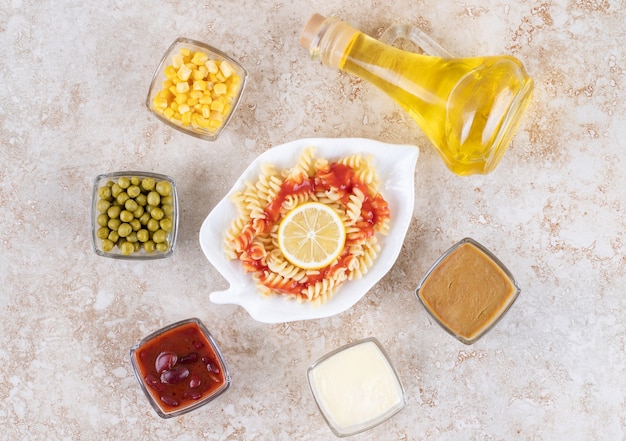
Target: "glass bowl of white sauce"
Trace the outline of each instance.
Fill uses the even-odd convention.
[[[307,371],[308,382],[318,408],[334,434],[340,437],[350,436],[371,429],[401,411],[406,406],[406,397],[402,383],[387,353],[376,338],[372,337],[356,341],[332,351],[310,365]]]

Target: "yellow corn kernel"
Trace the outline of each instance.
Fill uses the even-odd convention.
[[[172,95],[176,95],[177,94],[177,90],[175,85],[171,85],[173,86],[170,86],[168,90]]]
[[[168,88],[175,84],[169,78],[161,83],[162,89],[170,89]]]
[[[192,50],[188,48],[184,48],[184,47],[180,49],[179,53],[185,57],[190,57],[192,54]]]
[[[215,60],[209,59],[205,64],[207,68],[209,73],[214,74],[216,74],[219,70],[217,63],[217,61]]]
[[[217,96],[226,94],[227,90],[227,86],[223,83],[222,82],[214,84],[213,90]]]
[[[190,92],[189,95],[192,99],[199,100],[204,96],[204,94],[202,90],[194,90]]]
[[[192,71],[188,66],[187,64],[182,64],[184,65],[181,65],[177,72],[177,77],[183,81],[187,81],[191,75]]]
[[[169,65],[165,68],[164,72],[166,77],[171,80],[172,79],[176,77],[177,75],[176,69],[173,66]]]
[[[186,103],[180,103],[178,107],[178,112],[182,115],[186,114],[186,113],[190,112],[190,106]]]
[[[172,99],[173,97],[173,95],[170,90],[164,89],[158,92],[156,96],[159,97],[163,98],[167,100]]]
[[[224,77],[227,78],[231,77],[235,72],[234,68],[227,62],[229,61],[224,61],[220,64],[219,68]]]
[[[210,119],[209,122],[209,130],[214,130],[218,128],[222,125],[222,121],[214,120],[215,119]]]
[[[179,69],[183,64],[185,64],[184,56],[180,53],[176,54],[175,53],[172,57],[172,65],[175,69]]]
[[[228,86],[227,95],[231,98],[232,98],[236,97],[239,91],[239,86],[230,85]]]
[[[190,112],[185,112],[187,113],[183,113],[182,116],[181,121],[182,119],[182,124],[186,126],[186,125],[190,125],[192,116],[192,113]]]
[[[201,109],[202,117],[206,119],[210,118],[210,107],[208,104],[204,104]]]
[[[185,93],[189,91],[189,84],[186,82],[181,82],[177,84],[176,85],[176,92],[180,94]]]
[[[219,121],[223,121],[224,117],[223,113],[222,113],[218,111],[212,110],[210,113],[210,119],[212,120]]]
[[[198,104],[198,99],[196,99],[189,97],[191,98],[188,98],[186,103],[187,103],[188,106],[193,107],[197,104]]]
[[[180,105],[181,104],[186,103],[188,98],[186,94],[180,94],[176,96],[174,100],[176,103]]]
[[[219,99],[213,101],[210,106],[210,109],[213,110],[220,112],[223,112],[224,107],[224,103],[220,100]]]
[[[217,80],[222,83],[225,82],[226,78],[224,76],[221,72],[218,72],[216,75]]]
[[[168,106],[168,100],[164,98],[158,96],[154,98],[153,103],[154,108],[163,110],[167,108]]]
[[[193,90],[196,91],[203,91],[207,89],[207,82],[201,79],[193,82]]]
[[[203,95],[199,100],[199,101],[201,104],[205,104],[210,105],[212,102],[213,101],[210,95],[206,95],[207,94]]]
[[[168,107],[168,108],[164,110],[163,115],[167,117],[168,118],[172,118],[175,112],[174,111],[171,107]]]
[[[204,65],[208,60],[208,55],[200,51],[197,51],[193,56],[190,62],[198,66]]]
[[[200,78],[198,79],[205,79],[209,73],[208,69],[206,65],[201,65],[203,66],[198,66],[197,71],[196,71],[198,75]]]
[[[176,112],[178,111],[178,108],[179,104],[175,101],[170,104],[170,108]]]
[[[200,114],[202,111],[202,107],[203,105],[199,103],[196,103],[193,107],[193,111],[196,113]]]

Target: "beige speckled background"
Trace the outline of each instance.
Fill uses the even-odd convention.
[[[267,0],[203,1],[78,1],[0,0],[0,414],[1,438],[25,440],[201,439],[220,440],[321,440],[334,438],[315,406],[304,377],[306,366],[323,354],[354,339],[375,335],[389,351],[406,388],[408,405],[398,416],[354,440],[626,440],[626,159],[626,5],[623,0],[471,1],[332,0],[306,3]],[[240,307],[212,304],[207,295],[227,284],[204,257],[197,240],[200,224],[251,160],[273,145],[308,136],[361,137],[420,145],[414,217],[397,264],[353,309],[332,318],[275,325],[257,323]],[[297,40],[305,21],[314,12],[340,16],[375,37],[392,22],[418,23],[451,52],[464,55],[512,53],[523,60],[536,83],[535,97],[511,147],[494,174],[460,178],[449,173],[412,120],[392,102],[368,84],[310,61]],[[250,71],[250,82],[241,107],[219,142],[206,143],[170,130],[150,115],[143,104],[152,72],[166,47],[179,35],[216,45],[242,61]],[[180,238],[173,258],[149,263],[128,263],[98,257],[91,249],[89,223],[91,184],[97,173],[136,168],[174,176],[182,205]],[[192,414],[171,420],[159,419],[143,397],[129,366],[128,348],[144,335],[164,325],[191,316],[202,318],[220,342],[232,370],[233,385],[226,395]],[[440,329],[416,300],[413,290],[430,264],[454,242],[470,235],[496,252],[516,276],[523,290],[517,303],[493,331],[473,346],[463,346]]]

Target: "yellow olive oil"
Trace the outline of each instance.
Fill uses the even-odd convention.
[[[369,81],[390,96],[404,108],[419,125],[433,144],[450,170],[459,175],[484,174],[493,170],[500,160],[509,143],[530,100],[533,84],[519,60],[508,55],[470,58],[445,58],[408,52],[385,44],[332,17],[323,21],[321,16],[313,16],[302,37],[301,44],[309,45],[312,56],[319,56],[323,64],[330,65]]]

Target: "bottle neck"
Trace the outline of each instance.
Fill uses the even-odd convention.
[[[319,59],[323,65],[341,69],[345,61],[346,55],[349,47],[360,32],[345,22],[336,17],[325,18],[316,14],[309,21],[306,25],[300,40],[300,44],[308,50],[312,59]]]

